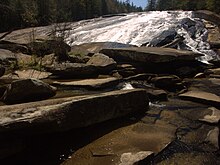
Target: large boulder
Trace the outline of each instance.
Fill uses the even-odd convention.
[[[198,11],[194,11],[193,13],[194,17],[202,19],[204,19],[213,23],[217,25],[218,26],[220,26],[220,16],[210,11],[204,10],[200,10]]]
[[[173,75],[168,75],[170,76],[163,76],[153,77],[153,78],[149,80],[149,82],[154,84],[155,86],[155,87],[163,89],[170,91],[179,91],[185,89],[185,87],[182,83],[182,80],[177,76]]]
[[[26,79],[24,80],[18,80],[11,83],[8,88],[4,94],[3,99],[4,102],[9,104],[26,102],[33,101],[41,100],[54,96],[56,93],[56,89],[53,87],[39,80],[35,79]]]
[[[17,52],[28,53],[28,49],[25,45],[12,42],[8,41],[1,40],[0,43],[0,48],[2,49],[6,49],[16,53]]]
[[[25,70],[17,70],[13,73],[9,73],[9,74],[3,76],[2,78],[6,79],[8,78],[16,80],[21,79],[29,79],[31,78],[34,79],[32,78],[37,79],[43,79],[50,78],[48,77],[52,74],[51,73],[42,71],[40,71],[32,69],[29,69]]]
[[[100,50],[108,48],[125,48],[132,47],[134,46],[129,44],[125,44],[114,42],[94,42],[90,43],[86,43],[79,45],[75,45],[71,47],[71,54],[77,55],[75,54],[88,55],[98,53]]]
[[[185,93],[178,95],[183,99],[189,100],[205,104],[208,104],[219,108],[220,106],[220,97],[215,94],[208,92],[196,90],[192,91],[189,91]]]
[[[113,77],[110,77],[106,78],[101,78],[91,79],[87,79],[71,81],[61,82],[57,81],[53,82],[53,85],[57,86],[66,87],[84,88],[91,89],[100,89],[114,87],[120,82],[120,79]]]
[[[187,31],[190,36],[190,37],[195,38],[196,33],[198,29],[202,29],[200,30],[204,29],[204,24],[201,23],[201,24],[198,25],[200,26],[196,25],[200,22],[197,22],[189,18],[184,18],[181,22],[181,26]],[[196,27],[197,26],[199,27]]]
[[[118,90],[120,91],[115,91],[84,96],[79,96],[47,100],[42,101],[23,104],[14,105],[10,106],[1,106],[0,115],[0,132],[6,132],[14,130],[22,131],[22,133],[38,133],[59,131],[63,132],[75,128],[85,127],[94,124],[133,113],[143,113],[147,110],[148,106],[148,99],[146,94],[144,90]]]
[[[168,48],[148,47],[142,47],[138,48],[136,47],[133,47],[129,48],[122,48],[106,49],[102,49],[100,52],[106,55],[107,55],[117,61],[132,61],[148,63],[162,63],[175,61],[179,60],[186,61],[191,61],[195,60],[196,56],[197,57],[203,56],[201,54],[195,53],[191,51],[184,51]]]
[[[95,54],[94,54],[87,63],[88,65],[92,65],[97,67],[98,68],[100,73],[108,73],[116,68],[117,65],[115,61],[111,58],[110,58],[107,56],[103,54],[99,53]]]
[[[153,87],[149,84],[144,83],[144,80],[143,82],[141,81],[131,81],[130,83],[132,87],[136,88],[140,88],[145,89],[146,92],[148,96],[150,101],[152,102],[160,100],[158,101],[166,101],[168,97],[167,96],[167,92],[161,89]]]
[[[29,54],[34,54],[40,56],[49,55],[47,54],[55,53],[56,55],[56,52],[61,51],[62,51],[61,53],[65,54],[65,53],[70,51],[71,49],[71,47],[64,42],[64,41],[60,39],[54,40],[37,40],[33,42],[28,43],[27,45],[29,52]]]
[[[177,34],[176,30],[174,29],[170,29],[165,31],[164,31],[160,34],[151,40],[149,44],[150,46],[159,47],[166,45],[170,43],[176,38]]]
[[[81,63],[54,63],[53,65],[49,66],[47,66],[47,71],[52,73],[55,76],[65,78],[79,78],[92,77],[96,77],[97,75],[97,67],[92,65],[89,65]]]
[[[180,50],[170,48],[150,47],[133,47],[131,48],[126,48],[104,49],[100,51],[100,52],[112,58],[119,63],[128,63],[135,64],[135,66],[138,66],[139,73],[143,73],[143,72],[147,73],[166,74],[173,74],[177,75],[181,77],[189,76],[193,76],[200,72],[203,72],[204,70],[207,66],[203,63],[197,60],[197,57],[201,57],[202,55],[201,54],[190,51]],[[183,67],[192,68],[194,69],[188,69],[187,73],[186,71],[183,72],[181,68],[185,68]],[[132,74],[127,75],[131,77]],[[119,74],[121,74],[120,71]]]
[[[8,65],[12,63],[17,61],[16,57],[14,53],[8,50],[4,49],[0,49],[0,64]]]

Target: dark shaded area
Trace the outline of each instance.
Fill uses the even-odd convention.
[[[1,137],[1,142],[5,142],[16,141],[22,140],[22,143],[24,150],[21,152],[5,159],[0,160],[1,164],[14,165],[14,164],[19,165],[57,165],[61,163],[66,159],[73,153],[80,148],[86,145],[108,133],[114,130],[131,124],[137,122],[142,115],[132,115],[133,118],[136,118],[136,120],[130,120],[128,115],[127,117],[108,121],[101,124],[94,125],[86,128],[82,128],[73,130],[67,132],[59,133],[48,134],[38,135],[29,135],[23,132],[14,132],[13,138],[6,135]]]

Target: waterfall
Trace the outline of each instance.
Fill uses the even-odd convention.
[[[204,54],[205,56],[198,60],[207,61],[212,59],[216,57],[216,54],[211,50],[209,45],[207,42],[207,29],[205,29],[204,23],[200,20],[196,18],[193,18],[193,12],[189,11],[151,11],[153,12],[134,13],[118,16],[106,18],[97,18],[89,20],[72,23],[70,27],[72,27],[66,40],[67,43],[71,45],[77,45],[85,43],[96,42],[116,42],[126,44],[130,44],[140,46],[143,44],[148,43],[154,38],[155,38],[164,31],[171,29],[175,29],[178,35],[182,36],[184,38],[183,42],[185,45],[185,49],[187,49]],[[186,19],[193,21],[195,23],[192,27],[188,28],[184,25],[183,20]]]

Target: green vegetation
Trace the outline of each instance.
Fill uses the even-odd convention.
[[[80,20],[83,19],[87,19],[109,14],[112,14],[128,12],[140,11],[143,9],[130,4],[130,1],[121,2],[117,0],[45,0],[0,0],[0,17],[1,23],[0,32],[13,30],[20,28],[37,26],[46,25],[53,23],[67,22]]]
[[[146,10],[208,10],[213,11],[217,13],[220,13],[220,0],[148,0],[148,5],[146,8]]]

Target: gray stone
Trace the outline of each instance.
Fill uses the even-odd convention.
[[[189,91],[185,93],[178,95],[183,99],[185,99],[198,102],[205,104],[208,104],[214,106],[220,107],[220,97],[215,94],[207,92],[196,90],[194,91]]]
[[[213,23],[217,25],[218,26],[220,26],[220,16],[213,12],[206,10],[198,10],[200,11],[195,11],[193,12],[194,16],[194,17],[202,19],[204,19]]]
[[[198,120],[213,124],[218,124],[220,120],[220,110],[219,110],[214,107],[211,107],[207,109],[211,111],[211,114],[208,114],[203,117],[204,118],[202,118]]]
[[[170,43],[174,40],[177,35],[177,33],[175,29],[170,29],[165,31],[164,31],[153,39],[151,40],[149,44],[150,46],[159,47],[166,45]]]
[[[149,158],[147,157],[152,157],[153,160],[153,154],[154,156],[153,152],[149,151],[139,151],[141,152],[133,153],[124,153],[122,154],[120,159],[121,163],[118,165],[134,165],[139,162],[144,160],[145,159]]]
[[[38,100],[40,100],[54,96],[56,93],[56,89],[53,87],[47,84],[42,81],[35,79],[26,79],[22,80],[18,80],[11,83],[8,88],[4,94],[3,99],[4,102],[9,104],[26,102]]]
[[[87,63],[88,65],[92,65],[97,67],[98,68],[100,73],[108,73],[116,68],[116,62],[111,58],[110,58],[107,56],[103,54],[99,53],[95,54],[94,54]]]
[[[84,64],[82,63],[54,63],[53,65],[49,66],[47,66],[47,71],[52,73],[55,77],[56,76],[64,78],[71,78],[92,77],[96,77],[98,73],[97,68],[96,66]]]
[[[148,106],[148,99],[146,94],[144,90],[121,90],[119,91],[114,91],[110,92],[91,95],[47,100],[42,101],[23,104],[14,105],[10,106],[1,106],[0,119],[0,132],[8,131],[13,130],[22,130],[23,132],[27,131],[33,133],[61,131],[66,131],[75,128],[85,127],[94,124],[98,123],[115,118],[127,115],[131,113],[143,113],[147,110]]]
[[[7,74],[9,75],[5,75],[1,78],[3,78],[7,79],[8,78],[16,80],[21,79],[31,79],[29,78],[38,79],[43,79],[50,78],[48,77],[52,74],[51,73],[42,71],[38,71],[33,69],[28,69],[26,70],[17,70],[13,73]]]
[[[71,51],[72,54],[76,54],[87,55],[98,53],[100,50],[108,48],[124,48],[133,47],[133,45],[125,44],[114,42],[93,42],[91,43],[85,43],[80,45],[76,45],[72,46]]]
[[[71,158],[65,161],[62,165],[80,165],[84,164],[99,165],[107,164],[112,165],[120,165],[118,164],[124,165],[124,164],[128,165],[141,163],[146,164],[151,164],[153,157],[153,153],[157,154],[161,151],[166,148],[169,143],[174,139],[175,129],[172,125],[156,124],[154,125],[150,124],[136,123],[131,125],[121,127],[107,134],[78,150],[72,154]],[[93,156],[90,152],[99,151],[102,150],[102,156]],[[145,158],[145,159],[149,159],[151,160],[140,161]]]
[[[180,90],[178,91],[185,89],[185,86],[181,83],[181,79],[177,76],[173,75],[168,75],[170,76],[163,76],[153,77],[150,81],[151,84],[152,82],[155,86],[155,87],[163,89],[170,91],[176,91]]]
[[[6,64],[7,65],[11,63],[16,61],[17,60],[15,54],[8,50],[4,49],[0,49],[0,64]]]
[[[124,62],[128,61],[150,63],[161,63],[170,62],[178,60],[187,61],[194,61],[196,57],[199,57],[203,55],[196,53],[195,53],[191,51],[186,51],[173,49],[169,48],[149,47],[143,47],[135,48],[137,47],[133,47],[129,48],[122,48],[106,49],[102,49],[100,52],[106,55],[107,55],[117,61],[124,61]]]
[[[206,141],[210,143],[215,146],[215,147],[219,149],[219,129],[220,128],[216,127],[212,130],[211,129],[207,135]]]
[[[68,87],[86,88],[89,89],[101,89],[111,87],[115,87],[120,81],[120,79],[113,77],[109,77],[107,78],[101,78],[91,79],[87,79],[71,81],[60,82],[58,81],[53,82],[53,85],[57,86]]]

